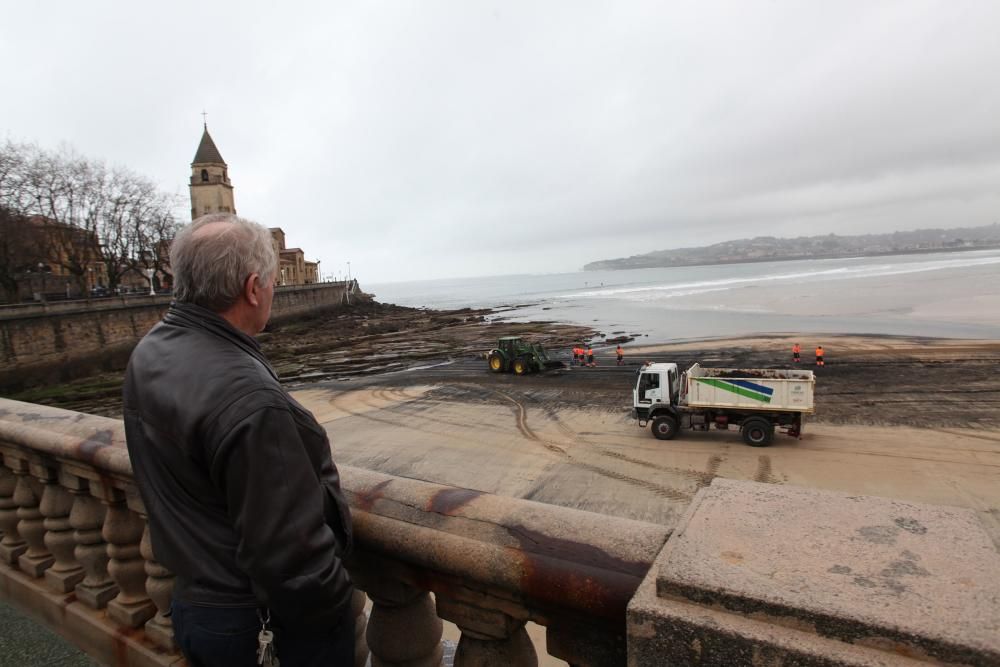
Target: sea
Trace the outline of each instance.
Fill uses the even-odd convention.
[[[494,317],[517,321],[549,321],[590,326],[609,338],[625,335],[652,343],[766,334],[799,333],[860,334],[1000,340],[1000,249],[958,252],[710,265],[685,267],[492,276],[361,285],[381,302],[432,309],[495,308]]]

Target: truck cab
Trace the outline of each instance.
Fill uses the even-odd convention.
[[[641,366],[633,393],[633,408],[637,411],[639,418],[645,421],[657,408],[667,408],[677,405],[679,401],[680,387],[679,372],[677,364],[671,363],[654,363]]]

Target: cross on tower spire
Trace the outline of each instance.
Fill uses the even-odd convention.
[[[203,110],[204,111],[200,114],[203,116],[203,121],[205,129],[207,129],[207,112]]]

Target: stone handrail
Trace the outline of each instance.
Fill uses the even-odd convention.
[[[537,653],[524,628],[528,620],[546,626],[548,653],[575,665],[626,664],[625,608],[669,535],[665,527],[397,477],[345,466],[340,470],[354,518],[357,547],[348,565],[357,587],[371,598],[372,609],[366,625],[364,594],[356,594],[357,632],[356,665],[363,665],[370,651],[375,665],[438,665],[441,660],[442,618],[452,622],[462,630],[455,665],[537,665]],[[182,660],[173,643],[169,609],[173,577],[151,550],[143,503],[135,488],[121,421],[0,398],[0,593],[39,617],[106,664],[170,664]]]

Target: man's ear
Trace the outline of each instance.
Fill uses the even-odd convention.
[[[258,306],[260,302],[259,292],[262,286],[259,279],[261,277],[256,273],[252,273],[245,279],[243,294],[245,299],[254,307]]]

